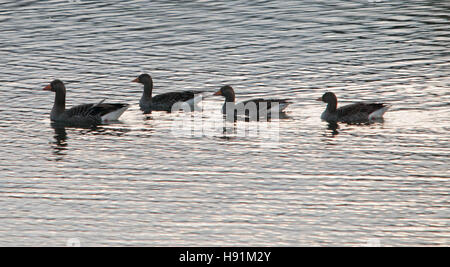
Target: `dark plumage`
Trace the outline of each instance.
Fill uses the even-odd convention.
[[[282,112],[291,102],[285,99],[263,99],[261,98],[248,100],[235,104],[235,94],[234,90],[231,86],[227,85],[220,88],[214,95],[220,95],[225,97],[225,102],[222,108],[222,113],[226,115],[229,108],[233,109],[234,114],[235,118],[238,114],[238,110],[244,110],[244,108],[254,108],[256,110],[256,114],[250,114],[248,109],[245,110],[245,115],[248,116],[256,115],[256,118],[269,116],[273,112]],[[278,108],[276,111],[275,109],[278,103]]]
[[[153,81],[151,76],[147,74],[142,74],[132,82],[140,83],[144,85],[144,89],[143,94],[140,100],[140,106],[141,110],[145,113],[150,113],[153,111],[166,111],[170,112],[172,109],[172,107],[175,103],[186,102],[190,105],[192,111],[194,108],[195,102],[199,99],[193,100],[196,96],[202,93],[201,91],[194,91],[192,90],[176,92],[171,92],[158,95],[152,97],[153,85]]]
[[[70,124],[95,125],[101,124],[103,122],[112,121],[116,120],[128,109],[129,105],[127,104],[107,104],[102,101],[96,104],[86,104],[73,107],[70,109],[66,110],[65,106],[66,94],[66,89],[64,83],[59,80],[54,80],[42,90],[55,92],[55,100],[50,116],[52,121]]]
[[[321,114],[321,119],[330,122],[362,123],[370,121],[371,120],[379,118],[382,118],[383,114],[388,110],[389,106],[383,103],[363,103],[361,102],[337,108],[337,98],[335,94],[331,92],[327,92],[321,97],[316,100],[318,101],[322,101],[328,104],[326,110]]]

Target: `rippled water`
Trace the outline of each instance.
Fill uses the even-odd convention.
[[[193,246],[249,245],[254,246],[352,246],[378,243],[383,246],[427,245],[450,246],[449,178],[450,134],[450,5],[448,1],[337,1],[107,1],[3,1],[0,5],[0,115],[0,174],[0,246],[63,246],[76,239],[84,246]],[[142,72],[149,72],[155,80],[155,93],[186,89],[214,91],[224,84],[232,84],[239,100],[263,96],[295,99],[295,103],[287,109],[289,117],[271,122],[279,132],[279,143],[265,146],[264,129],[257,136],[241,136],[233,129],[224,133],[214,129],[202,135],[175,134],[172,125],[180,115],[156,112],[149,116],[142,115],[137,105],[143,88],[129,82]],[[52,127],[49,118],[54,96],[41,89],[56,77],[65,81],[68,90],[68,106],[105,99],[133,104],[117,123],[93,129],[61,128]],[[335,130],[319,119],[325,105],[314,100],[326,91],[334,91],[343,104],[361,100],[386,102],[392,105],[383,122],[367,125],[341,125]],[[204,100],[203,125],[211,125],[220,120],[221,97],[209,97]]]

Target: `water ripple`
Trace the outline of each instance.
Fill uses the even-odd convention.
[[[0,163],[2,182],[0,186],[0,245],[64,246],[69,238],[79,238],[84,246],[243,245],[247,246],[362,245],[376,237],[383,246],[429,245],[449,246],[450,236],[448,228],[450,138],[449,131],[450,114],[449,7],[445,1],[305,1],[300,5],[295,1],[201,1],[181,2],[153,1],[149,4],[142,1],[55,1],[17,1],[0,4],[0,58],[1,105],[0,138],[2,148]],[[241,136],[236,127],[220,128],[222,99],[210,96],[204,100],[203,133],[197,136],[173,134],[173,126],[180,114],[155,113],[148,116],[141,115],[137,104],[143,88],[129,82],[142,72],[150,72],[155,80],[155,93],[189,89],[215,91],[224,84],[234,85],[239,101],[255,97],[289,98],[296,102],[288,108],[288,118],[273,121],[275,129],[260,128],[257,136]],[[84,129],[51,126],[48,118],[54,97],[41,89],[55,78],[63,79],[68,89],[68,106],[106,99],[111,102],[124,101],[133,105],[119,123]],[[393,105],[384,120],[370,125],[328,125],[320,121],[320,114],[325,107],[314,100],[326,91],[336,92],[342,105],[358,101],[382,101]],[[272,147],[261,133],[279,133],[279,141]]]

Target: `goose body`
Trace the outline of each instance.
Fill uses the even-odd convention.
[[[218,90],[214,95],[219,95],[225,97],[225,102],[222,107],[222,113],[227,115],[230,108],[236,117],[238,115],[238,111],[245,111],[246,116],[256,116],[257,118],[261,117],[270,116],[271,114],[283,112],[291,102],[285,99],[265,99],[261,98],[248,100],[235,104],[235,94],[234,90],[231,86],[227,85]],[[255,110],[256,114],[250,114],[251,109]]]
[[[328,92],[321,97],[316,100],[318,101],[322,101],[328,104],[326,110],[322,113],[321,118],[322,120],[330,122],[360,123],[367,122],[377,119],[381,119],[386,111],[389,109],[389,106],[383,103],[365,103],[361,102],[344,106],[337,108],[337,98],[334,93]]]
[[[103,103],[104,99],[98,103],[79,105],[66,110],[65,106],[66,94],[66,89],[63,82],[59,80],[55,80],[42,90],[55,92],[55,98],[54,105],[50,114],[50,119],[54,122],[71,124],[96,125],[107,122],[118,120],[121,115],[128,109],[129,105],[120,103],[115,104]]]
[[[150,113],[153,111],[164,111],[171,112],[174,104],[179,103],[186,103],[190,106],[191,110],[194,110],[196,104],[201,101],[201,91],[195,91],[191,90],[176,92],[171,92],[158,95],[152,97],[153,85],[153,81],[150,75],[146,74],[142,74],[132,82],[140,83],[144,85],[144,91],[139,103],[140,105],[140,109],[145,113]]]

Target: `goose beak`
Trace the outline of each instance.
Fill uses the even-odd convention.
[[[137,79],[132,80],[132,82],[139,83],[139,78],[135,78]]]
[[[317,101],[322,101],[322,97],[320,97],[315,100]]]
[[[221,96],[222,94],[221,90],[218,91],[212,95],[216,96]]]
[[[48,85],[42,89],[45,91],[51,91],[51,85],[50,84]]]

